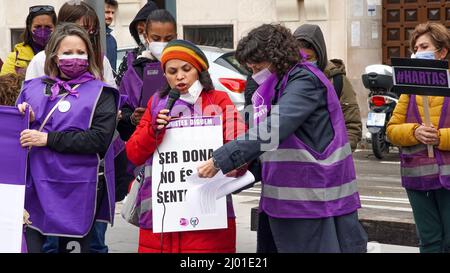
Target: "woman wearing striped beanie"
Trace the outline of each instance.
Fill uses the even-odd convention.
[[[225,143],[234,139],[245,130],[245,126],[236,109],[226,93],[215,90],[208,72],[209,64],[205,54],[195,45],[185,40],[173,40],[167,45],[162,54],[161,63],[167,79],[168,85],[160,94],[156,94],[150,99],[145,113],[135,132],[126,145],[126,149],[129,160],[136,165],[141,165],[145,163],[147,168],[151,168],[150,164],[157,147],[163,140],[166,126],[172,117],[179,117],[177,109],[184,109],[183,116],[187,113],[198,116],[205,112],[205,116],[222,115],[223,129],[223,138]],[[139,221],[140,229],[139,252],[154,253],[166,252],[173,253],[236,253],[236,230],[235,217],[230,195],[227,199],[228,215],[228,228],[224,229],[166,233],[162,236],[158,233],[153,233],[151,200],[152,178],[147,176],[139,191],[137,203],[141,203]],[[170,90],[176,90],[180,93],[180,97],[176,102],[172,111],[165,109]],[[214,109],[213,113],[206,113],[205,108]]]

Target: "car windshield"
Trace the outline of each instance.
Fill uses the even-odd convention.
[[[230,52],[223,55],[215,61],[218,64],[226,67],[239,73],[247,76],[251,74],[249,70],[238,62],[235,57],[235,53],[234,52]]]

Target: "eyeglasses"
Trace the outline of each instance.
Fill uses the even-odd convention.
[[[38,6],[33,6],[29,8],[29,13],[35,13],[43,11],[46,12],[54,12],[54,7],[49,5],[36,5]]]

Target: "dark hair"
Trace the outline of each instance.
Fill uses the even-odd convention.
[[[212,81],[211,77],[208,71],[204,71],[200,73],[199,74],[199,80],[203,87],[206,92],[214,90],[215,88]],[[168,95],[171,89],[171,88],[168,83],[165,88],[159,93],[159,96],[162,98]]]
[[[412,34],[411,33],[410,50],[413,52],[415,52],[414,48],[418,39],[422,36],[428,34],[434,46],[439,50],[445,48],[449,51],[445,58],[448,59],[450,55],[450,31],[443,25],[439,23],[427,22],[428,23],[423,23],[416,26]]]
[[[105,4],[109,5],[117,9],[119,5],[117,1],[115,0],[105,0]]]
[[[59,11],[58,18],[58,24],[66,22],[69,23],[75,23],[83,17],[83,25],[93,31],[92,33],[88,33],[94,50],[95,54],[96,63],[98,64],[102,74],[103,74],[103,57],[101,44],[100,31],[100,24],[99,19],[95,11],[91,6],[84,2],[77,4],[66,2]]]
[[[3,105],[14,106],[21,89],[22,83],[24,81],[25,75],[21,74],[12,73],[1,76],[0,77],[0,105]]]
[[[146,29],[150,26],[152,22],[170,23],[174,25],[176,31],[176,29],[177,25],[176,20],[169,11],[168,11],[164,9],[157,9],[150,13],[146,21]]]
[[[292,67],[300,61],[298,41],[294,37],[289,29],[278,24],[265,24],[254,29],[245,37],[239,41],[236,52],[236,58],[242,65],[265,62],[271,63],[279,76],[281,76],[288,72],[291,67]]]
[[[30,12],[27,17],[26,20],[26,27],[23,33],[22,34],[22,38],[25,46],[26,45],[32,46],[33,44],[33,35],[31,27],[33,21],[37,16],[46,15],[50,16],[55,27],[57,23],[57,16],[53,8],[53,11],[43,10],[41,10],[37,12]]]

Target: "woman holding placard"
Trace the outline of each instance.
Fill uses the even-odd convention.
[[[427,97],[412,95],[402,95],[387,128],[387,136],[394,145],[400,146],[402,183],[406,190],[412,207],[420,241],[420,252],[450,252],[450,128],[449,97]],[[450,33],[446,27],[437,23],[425,23],[417,26],[411,36],[411,47],[414,53],[412,57],[417,59],[448,60],[450,47]],[[433,147],[434,156],[429,156],[427,149],[427,144]],[[427,116],[432,124],[426,125]]]
[[[190,116],[221,116],[224,143],[234,139],[239,133],[244,131],[245,127],[236,109],[226,93],[215,91],[208,71],[209,65],[206,55],[195,45],[185,40],[174,40],[168,43],[161,56],[161,63],[169,85],[163,92],[154,95],[148,103],[147,109],[135,132],[127,143],[126,148],[129,160],[136,165],[141,165],[145,163],[147,167],[145,180],[138,193],[137,204],[140,208],[139,224],[141,229],[140,234],[139,252],[167,252],[172,253],[176,252],[217,253],[234,253],[236,249],[236,229],[235,218],[230,197],[227,201],[228,211],[228,228],[202,231],[173,232],[161,235],[153,232],[154,227],[152,217],[151,199],[152,183],[156,183],[150,176],[153,154],[157,151],[157,147],[162,143],[166,132],[166,126],[173,117],[179,117],[177,110],[183,109],[183,117]],[[174,110],[170,111],[166,109],[169,93],[179,92],[181,96],[175,103]],[[179,224],[188,225],[189,221],[181,219]],[[189,139],[184,140],[189,144]],[[205,135],[205,141],[209,135]]]

